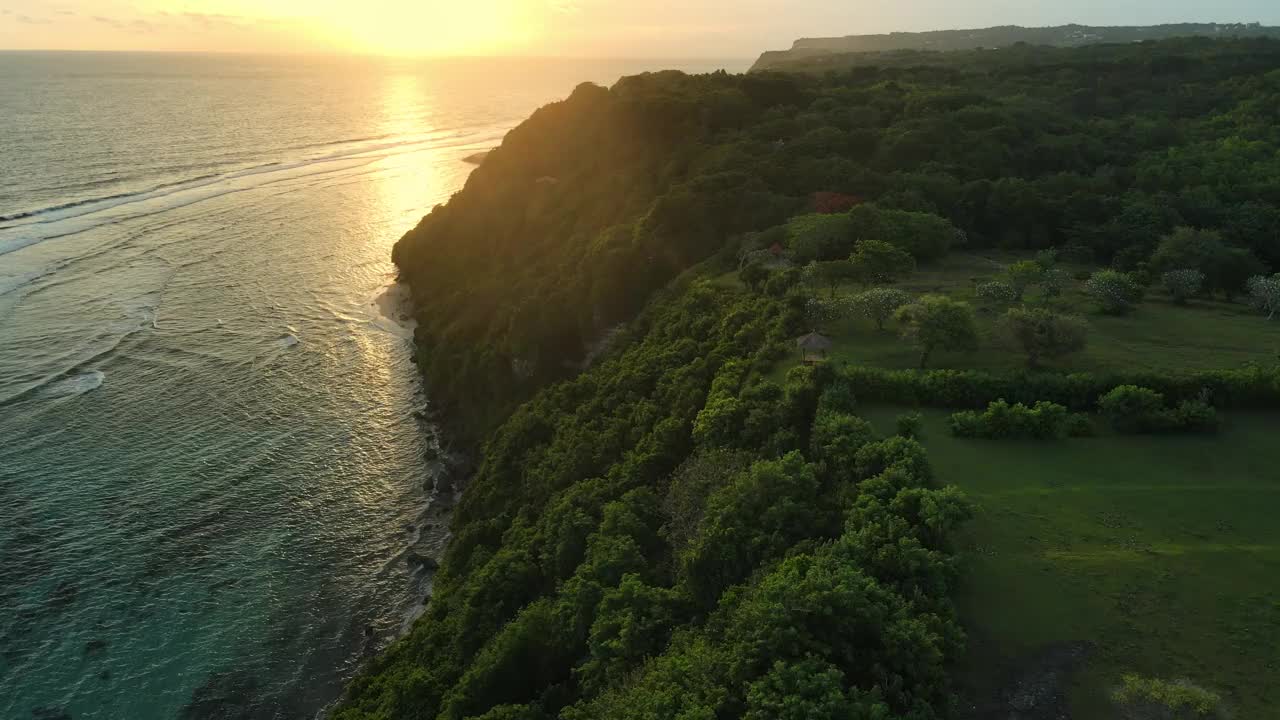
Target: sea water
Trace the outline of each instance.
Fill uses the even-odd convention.
[[[538,105],[565,96],[582,80],[605,82],[645,69],[742,70],[746,63],[642,61],[494,60],[419,61],[197,55],[0,53],[0,718],[306,718],[326,707],[363,660],[406,629],[430,591],[430,573],[405,561],[406,549],[425,535],[438,547],[448,538],[437,506],[449,500],[432,463],[448,430],[427,424],[429,405],[412,363],[411,329],[389,257],[394,241],[463,184],[471,167],[462,159],[491,146]]]

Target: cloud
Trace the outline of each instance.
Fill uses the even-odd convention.
[[[57,15],[70,16],[75,16],[79,14],[76,11],[67,9],[62,9],[57,11]]]
[[[48,24],[52,23],[52,20],[45,18],[38,18],[23,14],[16,15],[16,21],[20,23],[37,25],[40,24]]]
[[[233,15],[213,13],[183,12],[182,16],[208,29],[216,26],[227,27],[243,28],[252,22],[250,18]]]
[[[161,26],[148,20],[139,18],[135,19],[124,20],[105,16],[95,15],[90,18],[95,22],[109,26],[117,30],[139,33],[150,33],[162,28]]]
[[[569,15],[576,15],[581,13],[581,6],[574,0],[551,0],[550,5],[551,9],[558,13]]]

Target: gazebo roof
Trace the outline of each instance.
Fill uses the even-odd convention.
[[[829,350],[833,344],[830,339],[816,332],[812,332],[801,337],[796,340],[796,345],[804,350],[815,351],[822,351]]]

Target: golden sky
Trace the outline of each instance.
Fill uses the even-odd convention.
[[[0,0],[0,49],[161,50],[287,52],[347,52],[398,55],[550,55],[596,57],[749,57],[764,49],[787,48],[796,37],[986,26],[998,24],[1048,25],[1075,22],[1090,24],[1146,24],[1181,21],[1259,21],[1280,24],[1280,0],[1132,0],[1122,3],[1107,0],[905,0],[896,4],[873,0],[50,0]]]

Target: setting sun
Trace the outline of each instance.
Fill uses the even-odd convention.
[[[372,0],[364,3],[334,5],[319,18],[324,31],[335,44],[356,52],[393,55],[464,55],[496,53],[517,49],[529,42],[539,24],[526,4],[515,0],[494,0],[461,3],[448,0],[421,1],[409,0]]]

